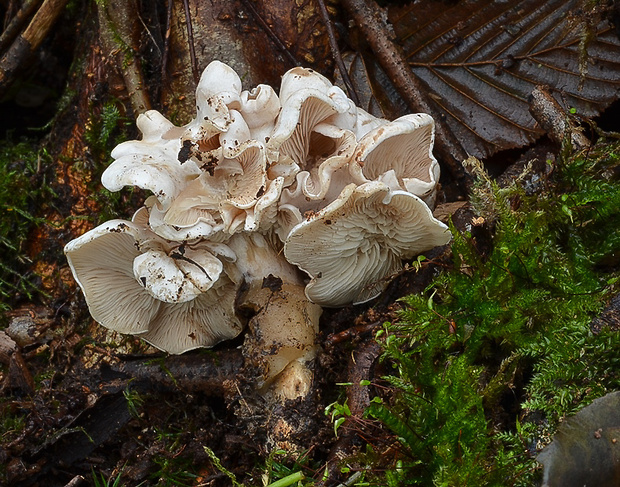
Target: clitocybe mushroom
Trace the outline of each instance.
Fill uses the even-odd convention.
[[[359,141],[354,158],[356,163],[350,166],[356,182],[362,184],[369,181],[378,180],[384,181],[393,189],[403,189],[423,199],[431,206],[433,205],[439,174],[439,166],[432,153],[434,138],[434,121],[428,114],[411,114],[381,125],[365,134]]]
[[[203,242],[194,246],[166,241],[153,233],[139,220],[144,220],[144,210],[140,210],[133,221],[113,220],[99,226],[67,244],[65,250],[71,269],[84,294],[91,314],[96,321],[114,331],[138,335],[159,349],[175,354],[201,347],[210,347],[223,340],[234,338],[243,329],[234,311],[235,285],[222,271],[223,267],[216,254],[230,259],[235,257],[226,247],[215,243]]]
[[[125,333],[137,334],[160,349],[175,354],[237,336],[243,325],[235,312],[242,308],[252,310],[244,345],[245,358],[258,372],[257,388],[268,397],[284,400],[308,395],[313,380],[310,364],[317,352],[316,337],[321,306],[337,306],[367,301],[381,292],[392,275],[400,269],[402,261],[450,240],[448,228],[433,218],[428,205],[433,203],[440,169],[431,153],[435,129],[429,115],[410,115],[391,122],[377,118],[356,107],[339,88],[314,71],[296,67],[284,75],[279,95],[266,84],[245,92],[237,74],[223,63],[213,62],[204,71],[196,93],[197,117],[183,127],[177,127],[153,110],[137,118],[142,140],[122,143],[112,153],[114,160],[101,179],[111,191],[131,184],[153,192],[131,222],[113,220],[68,243],[65,249],[72,271],[84,293],[93,317],[104,326]]]
[[[311,301],[324,306],[341,306],[352,303],[361,303],[376,297],[387,285],[387,278],[402,269],[402,260],[411,258],[434,247],[448,243],[451,237],[449,230],[444,224],[434,219],[428,206],[415,195],[401,190],[392,190],[383,182],[373,181],[356,187],[353,183],[346,187],[337,199],[293,228],[290,232],[284,246],[284,254],[287,260],[308,273],[312,278],[306,289],[306,294]]]

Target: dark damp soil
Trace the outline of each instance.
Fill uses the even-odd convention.
[[[315,365],[316,388],[311,400],[269,410],[243,379],[243,360],[237,348],[242,338],[211,351],[195,351],[176,357],[166,357],[130,338],[111,337],[121,341],[104,343],[109,337],[87,318],[72,324],[71,310],[84,305],[80,296],[70,297],[77,302],[54,309],[23,306],[9,313],[9,334],[22,340],[18,346],[5,337],[6,363],[2,369],[2,395],[0,402],[3,436],[0,445],[1,474],[8,485],[39,486],[65,486],[75,479],[84,478],[83,485],[92,484],[94,477],[110,479],[120,476],[124,485],[230,485],[230,479],[214,467],[204,447],[210,448],[224,466],[249,485],[257,485],[267,455],[266,430],[273,427],[273,421],[282,418],[298,425],[294,443],[304,451],[302,458],[278,458],[284,465],[303,464],[307,477],[319,478],[336,442],[332,423],[324,410],[331,402],[343,400],[343,387],[335,384],[351,382],[351,374],[363,374],[373,381],[375,370],[356,371],[350,364],[351,351],[374,341],[374,335],[383,322],[393,319],[398,305],[393,303],[394,298],[421,284],[415,273],[402,273],[391,286],[381,303],[326,311],[322,317],[321,354]],[[339,449],[355,450],[340,444]]]

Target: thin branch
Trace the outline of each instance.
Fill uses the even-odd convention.
[[[188,41],[190,56],[192,67],[192,71],[195,83],[198,84],[199,80],[199,75],[195,51],[195,47],[193,34],[193,30],[190,10],[188,0],[183,0],[184,10],[186,19],[186,23],[188,36]]]
[[[100,33],[104,45],[110,56],[116,54],[118,66],[122,74],[126,89],[127,89],[133,110],[136,116],[148,110],[151,106],[137,53],[133,47],[135,33],[136,12],[132,10],[132,3],[125,0],[110,0],[104,4],[98,4],[98,12],[100,28]]]
[[[532,92],[530,96],[530,113],[555,143],[561,146],[567,136],[568,137],[574,150],[580,150],[591,146],[590,142],[578,126],[572,123],[569,116],[553,96],[548,86],[538,85]]]
[[[343,4],[367,40],[377,59],[396,87],[398,91],[412,111],[435,114],[436,131],[437,137],[434,145],[440,157],[448,167],[454,178],[461,186],[468,187],[470,179],[460,162],[467,158],[467,154],[446,123],[438,115],[439,111],[430,98],[424,95],[424,88],[420,81],[415,77],[399,47],[392,42],[390,32],[384,19],[380,18],[378,6],[369,0],[342,0]]]
[[[347,90],[348,95],[355,104],[355,105],[360,106],[360,101],[356,91],[351,81],[350,77],[339,50],[332,23],[325,5],[324,0],[317,0],[322,18],[327,31],[330,47],[332,54]]]
[[[211,396],[223,396],[230,392],[227,388],[227,380],[240,375],[244,362],[241,351],[237,349],[216,351],[208,354],[191,354],[163,357],[159,359],[145,357],[135,360],[121,358],[117,361],[113,361],[107,366],[98,372],[102,375],[100,383],[105,385],[109,375],[124,382],[119,387],[124,387],[126,381],[134,381],[142,387],[149,389],[158,389],[171,390],[181,388],[186,391],[199,391]]]
[[[167,77],[167,68],[170,49],[170,42],[172,25],[173,7],[173,0],[168,0],[167,9],[166,28],[164,40],[164,49],[162,57],[161,74],[162,85],[164,83]]]

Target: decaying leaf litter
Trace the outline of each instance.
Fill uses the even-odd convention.
[[[278,455],[257,467],[256,458],[264,458],[259,439],[270,419],[251,390],[251,381],[235,342],[221,345],[211,353],[186,355],[176,358],[153,357],[140,343],[117,336],[111,341],[89,318],[60,257],[61,245],[107,217],[98,217],[102,208],[118,205],[121,212],[138,205],[143,195],[134,192],[120,198],[104,193],[92,198],[116,137],[130,138],[133,118],[128,106],[136,106],[134,92],[124,86],[147,86],[151,99],[159,99],[159,90],[169,93],[166,108],[181,118],[185,97],[192,97],[193,66],[206,66],[187,47],[190,36],[194,44],[210,42],[200,26],[206,18],[217,19],[218,36],[265,36],[265,55],[276,61],[268,74],[264,64],[244,61],[258,54],[230,50],[224,55],[248,69],[249,76],[272,83],[290,67],[290,57],[323,73],[332,73],[327,35],[315,35],[312,42],[289,42],[300,31],[279,20],[276,2],[241,2],[242,15],[223,9],[218,12],[189,8],[193,32],[187,33],[184,7],[170,2],[170,11],[142,12],[141,20],[122,28],[141,30],[137,23],[148,25],[151,35],[137,45],[122,41],[120,53],[152,59],[161,54],[169,65],[160,71],[158,62],[140,72],[118,71],[109,60],[119,55],[118,46],[105,46],[85,28],[81,42],[95,42],[95,49],[81,61],[86,70],[72,74],[68,82],[79,93],[62,109],[53,129],[58,139],[64,141],[50,157],[40,154],[36,178],[47,178],[56,195],[38,216],[53,222],[33,230],[29,253],[47,296],[33,298],[20,290],[10,303],[15,309],[8,317],[27,339],[17,347],[9,345],[4,371],[7,427],[3,452],[7,459],[7,476],[13,483],[51,481],[63,486],[82,475],[91,483],[98,473],[129,483],[226,484],[231,479],[218,469],[204,446],[208,446],[226,467],[248,485],[260,485],[259,475],[269,472],[272,479],[286,477],[286,472],[304,471],[307,478],[321,479],[326,465],[333,478],[350,479],[354,472],[342,470],[336,459],[358,452],[362,438],[386,459],[375,468],[393,468],[403,452],[384,425],[359,417],[370,398],[362,386],[333,386],[338,383],[377,382],[390,368],[377,360],[372,338],[385,322],[397,320],[398,297],[424,290],[438,269],[450,265],[447,251],[427,255],[417,274],[408,270],[396,278],[382,297],[370,305],[330,312],[322,318],[321,344],[324,350],[317,367],[317,403],[306,412],[308,437],[297,439],[308,446],[310,453],[295,462]],[[460,205],[470,180],[459,166],[462,154],[481,146],[445,121],[467,104],[424,88],[421,101],[410,97],[401,85],[411,76],[386,56],[390,47],[404,59],[394,44],[385,46],[376,40],[387,26],[382,15],[373,15],[375,30],[365,30],[370,46],[362,44],[353,30],[339,40],[345,60],[353,59],[348,71],[362,103],[393,119],[417,103],[429,108],[443,131],[455,131],[456,137],[437,138],[445,202]],[[569,51],[570,79],[589,79],[579,61],[599,26],[605,40],[611,24],[604,4],[583,12],[575,8],[572,23],[576,38],[562,37],[557,47],[543,53]],[[470,69],[502,66],[505,73],[492,73],[499,78],[527,63],[538,51],[514,54],[505,36],[493,56]],[[533,33],[524,12],[533,12],[535,26],[541,5],[522,2],[501,15],[515,16],[506,25],[518,25],[508,33],[525,43]],[[475,38],[476,28],[486,32],[473,16],[469,24],[440,30],[447,54]],[[544,75],[532,85],[549,83],[564,113],[578,115],[581,107],[569,102],[573,93],[563,85],[561,90]],[[335,438],[333,425],[323,411],[327,405],[343,402],[346,394],[350,412]],[[558,147],[542,142],[528,156],[542,161],[542,177],[547,157],[559,155]],[[296,19],[325,33],[319,9],[310,7]],[[483,256],[492,243],[484,225],[472,231]],[[419,60],[421,68],[433,72],[446,70],[445,59],[431,58]],[[446,86],[455,89],[467,61],[459,58],[454,82],[447,76]],[[388,16],[396,29],[407,15],[392,6]],[[554,40],[555,28],[540,29],[536,42]],[[328,5],[333,20],[341,20],[354,15]],[[81,5],[85,18],[95,25],[94,7]],[[503,170],[516,156],[495,157]],[[480,216],[461,214],[463,228]],[[342,2],[352,12],[362,7],[359,2]],[[616,50],[613,37],[602,54]],[[450,8],[468,8],[469,2],[458,2]],[[164,29],[168,17],[178,29]],[[89,218],[68,219],[69,215],[94,215]],[[460,43],[453,29],[466,33]],[[282,39],[288,55],[273,40]],[[71,19],[72,12],[65,9],[61,15]],[[543,14],[553,21],[554,9]],[[498,146],[505,149],[515,142],[503,142]],[[460,140],[461,148],[445,143]],[[603,82],[613,84],[615,78],[610,75]],[[378,13],[376,4],[364,5]],[[346,53],[353,46],[358,56]],[[459,18],[453,9],[447,17]],[[168,56],[173,51],[187,57]],[[479,9],[493,8],[480,2]],[[417,61],[409,61],[416,73]],[[555,27],[559,22],[540,23]]]

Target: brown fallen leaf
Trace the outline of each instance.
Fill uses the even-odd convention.
[[[468,153],[480,158],[485,158],[500,150],[525,146],[544,134],[529,112],[529,96],[537,85],[546,85],[565,110],[575,109],[576,113],[588,117],[597,116],[617,98],[620,90],[620,40],[602,5],[586,6],[581,0],[527,0],[504,2],[481,0],[454,2],[427,0],[389,9],[389,18],[396,34],[396,43],[400,45],[414,74],[426,88],[425,95],[438,110],[432,115],[443,118]]]

